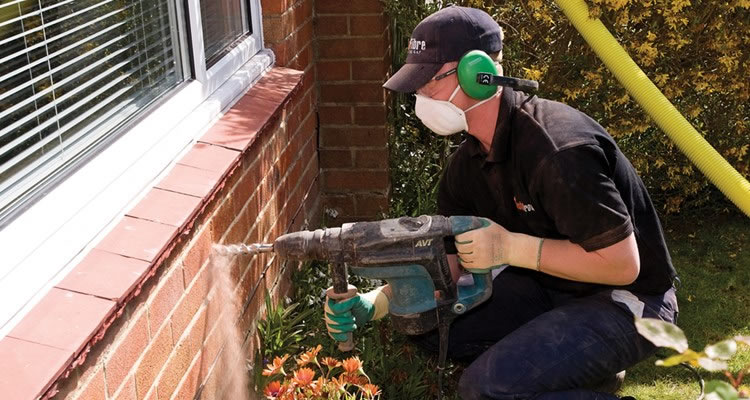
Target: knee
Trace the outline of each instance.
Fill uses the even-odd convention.
[[[459,381],[458,386],[458,393],[462,400],[469,400],[482,399],[482,392],[480,386],[483,380],[478,380],[471,376],[467,369],[462,375]]]
[[[486,367],[475,362],[465,369],[458,383],[458,392],[462,400],[499,399],[514,398],[514,392],[511,387],[511,383],[502,376],[492,375],[488,373],[489,371]]]

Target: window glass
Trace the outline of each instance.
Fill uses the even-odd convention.
[[[203,31],[204,46],[207,68],[212,65],[233,47],[234,43],[252,33],[250,25],[249,8],[245,0],[201,0],[200,3]]]
[[[166,0],[16,0],[0,3],[0,221],[20,201],[42,188],[41,184],[50,173],[68,167],[85,152],[135,115],[145,111],[150,103],[184,80],[177,37],[174,5]]]

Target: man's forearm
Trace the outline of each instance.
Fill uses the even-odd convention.
[[[513,238],[508,243],[508,251],[511,255],[511,265],[532,269],[537,269],[537,257],[539,256],[539,270],[547,274],[575,281],[613,285],[626,285],[631,283],[637,278],[640,267],[637,245],[633,234],[621,241],[605,248],[590,252],[585,251],[582,247],[567,240],[545,239],[539,255],[539,248],[540,238],[522,234],[512,233]]]

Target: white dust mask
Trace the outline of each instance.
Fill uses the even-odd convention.
[[[494,96],[481,101],[465,110],[462,110],[457,106],[451,102],[458,92],[461,86],[457,86],[451,95],[448,100],[437,100],[416,93],[415,113],[425,126],[438,135],[443,136],[448,136],[468,129],[465,113],[477,107],[493,98]]]

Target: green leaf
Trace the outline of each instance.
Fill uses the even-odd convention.
[[[689,362],[700,359],[700,354],[688,349],[683,353],[669,357],[665,359],[656,361],[656,365],[659,366],[669,367],[678,365],[684,362]]]
[[[729,383],[722,381],[713,380],[706,383],[705,391],[706,395],[705,400],[738,400],[738,393]]]
[[[671,348],[680,353],[684,353],[688,348],[688,341],[683,331],[675,325],[658,319],[650,318],[636,318],[635,324],[639,333],[658,347],[666,347]]]
[[[717,371],[723,371],[728,369],[728,365],[725,361],[712,359],[710,358],[702,357],[697,360],[699,366],[706,370],[714,372]]]
[[[705,347],[704,352],[708,357],[715,359],[724,360],[728,360],[736,353],[737,349],[737,343],[732,339],[728,339],[721,342],[711,345]]]

